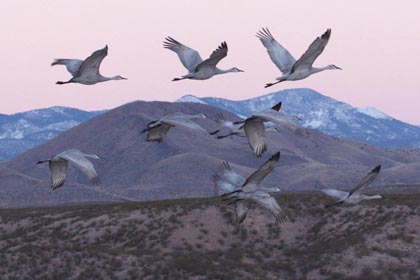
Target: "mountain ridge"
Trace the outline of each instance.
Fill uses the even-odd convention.
[[[32,110],[8,115],[4,114],[0,114],[0,161],[5,161],[42,143],[77,125],[105,112],[105,110],[91,112],[69,107],[57,106],[52,107]]]
[[[282,111],[291,114],[297,115],[304,121],[297,123],[303,127],[317,129],[329,135],[342,138],[349,138],[368,143],[372,145],[383,147],[420,147],[420,126],[412,125],[395,119],[372,107],[358,108],[324,95],[311,89],[303,88],[283,90],[253,98],[236,101],[221,98],[211,97],[205,97],[201,98],[189,95],[180,98],[175,102],[197,102],[217,107],[232,112],[241,117],[245,117],[251,115],[256,112],[270,107],[279,101],[283,101]]]
[[[215,137],[180,127],[171,128],[162,143],[145,142],[146,135],[141,132],[151,120],[155,120],[168,113],[181,112],[188,114],[205,113],[209,118],[195,121],[209,131],[217,130],[218,124],[213,120],[220,112],[229,120],[234,121],[240,119],[232,113],[204,104],[136,101],[116,108],[77,126],[38,146],[8,161],[5,166],[37,180],[37,187],[6,184],[7,192],[0,192],[0,200],[6,205],[53,205],[88,200],[93,201],[111,199],[91,192],[87,198],[86,192],[90,186],[84,175],[70,165],[67,184],[53,193],[50,188],[48,165],[41,166],[34,164],[38,160],[48,158],[62,151],[75,147],[86,153],[100,154],[101,159],[94,161],[101,183],[100,190],[122,197],[128,197],[135,200],[154,200],[175,198],[206,197],[214,195],[214,188],[211,177],[219,164],[227,160],[242,176],[248,176],[275,152],[281,151],[281,158],[274,171],[264,182],[267,186],[279,186],[286,191],[316,191],[323,187],[332,187],[340,189],[350,189],[376,165],[381,164],[383,168],[380,175],[371,188],[373,192],[378,185],[417,185],[420,181],[420,149],[413,148],[397,149],[384,149],[356,141],[332,137],[314,129],[300,128],[295,132],[281,127],[279,133],[268,132],[268,151],[260,158],[256,158],[250,149],[246,137],[228,137],[220,140]],[[24,199],[34,193],[38,194],[29,201]],[[75,185],[85,185],[82,193]],[[5,175],[0,172],[0,184]]]

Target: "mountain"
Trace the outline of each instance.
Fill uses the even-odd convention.
[[[147,102],[138,101],[118,107],[77,126],[38,146],[8,161],[6,167],[41,182],[42,187],[13,186],[14,196],[10,197],[0,191],[0,201],[7,205],[22,205],[22,201],[14,201],[14,197],[29,197],[32,191],[48,193],[48,197],[37,196],[26,202],[31,205],[45,205],[71,203],[81,200],[86,201],[85,194],[75,187],[69,184],[55,191],[50,191],[48,166],[34,164],[37,160],[49,158],[55,154],[70,148],[77,148],[87,153],[96,153],[102,157],[94,162],[102,184],[97,188],[92,187],[82,173],[70,166],[68,183],[77,183],[97,193],[97,199],[94,193],[89,194],[91,201],[104,200],[103,194],[107,194],[109,198],[115,199],[152,200],[178,198],[212,196],[215,190],[210,177],[222,161],[229,161],[232,167],[244,176],[248,175],[279,149],[281,153],[281,159],[275,170],[264,182],[268,186],[279,186],[286,191],[312,191],[324,187],[347,189],[352,187],[376,165],[382,164],[382,172],[372,187],[372,192],[378,192],[374,185],[415,185],[420,183],[420,149],[415,148],[395,149],[378,148],[352,140],[335,138],[312,129],[301,128],[293,132],[282,128],[279,133],[269,132],[269,148],[262,158],[256,158],[251,151],[245,138],[241,137],[234,137],[218,140],[211,136],[179,127],[171,128],[166,138],[162,143],[146,142],[145,137],[141,132],[150,120],[158,119],[164,114],[180,111],[189,114],[205,113],[209,118],[196,121],[210,132],[219,127],[212,119],[222,112],[228,120],[238,120],[237,116],[227,111],[203,104],[189,103]]]
[[[344,103],[323,95],[311,89],[289,89],[242,101],[234,101],[226,99],[209,97],[204,98],[200,98],[190,95],[185,96],[177,100],[177,102],[194,102],[214,106],[234,113],[243,117],[272,106],[279,101],[283,101],[282,110],[287,113],[297,115],[304,120],[298,124],[303,127],[317,129],[329,135],[342,138],[349,138],[368,143],[372,145],[383,147],[420,147],[420,126],[411,125],[395,119],[371,107],[365,108],[356,108]]]
[[[89,112],[67,107],[50,107],[52,108],[34,110],[10,115],[0,114],[0,161],[7,160],[40,144],[75,126],[92,118],[104,112],[100,111]]]

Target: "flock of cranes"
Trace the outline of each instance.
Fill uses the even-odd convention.
[[[271,59],[283,74],[282,76],[276,78],[277,82],[267,84],[265,87],[269,87],[283,81],[294,81],[304,79],[313,74],[326,70],[342,69],[334,65],[330,65],[318,68],[312,66],[317,57],[322,53],[329,40],[331,33],[331,29],[327,29],[325,33],[315,39],[303,55],[297,60],[280,44],[276,40],[267,28],[264,28],[256,34],[266,49]],[[222,42],[220,46],[205,60],[202,59],[199,52],[177,41],[171,37],[166,37],[163,46],[176,53],[184,67],[188,70],[188,74],[184,75],[179,78],[174,78],[173,81],[177,81],[185,79],[201,80],[205,80],[217,75],[229,73],[245,72],[235,67],[225,70],[217,68],[217,64],[228,54],[228,47],[226,42]],[[99,70],[101,62],[108,55],[108,45],[104,48],[93,52],[89,57],[84,60],[76,59],[55,59],[51,65],[65,65],[72,77],[68,82],[58,81],[57,84],[77,83],[90,85],[111,80],[123,80],[127,79],[118,75],[113,77],[106,77],[101,75]]]
[[[260,157],[267,149],[266,131],[279,132],[276,125],[295,131],[298,127],[295,122],[301,119],[297,116],[287,115],[280,111],[282,103],[280,102],[271,107],[256,113],[244,119],[234,122],[226,120],[221,113],[215,121],[219,124],[219,129],[209,132],[192,120],[207,118],[205,114],[188,115],[180,112],[170,113],[148,123],[142,133],[147,133],[146,141],[154,141],[161,143],[165,138],[169,130],[174,127],[183,127],[196,132],[213,136],[217,139],[233,136],[247,137],[250,148],[256,157]],[[268,188],[261,185],[262,181],[272,172],[280,158],[280,152],[277,152],[246,179],[233,170],[228,162],[223,162],[212,176],[214,184],[223,192],[221,196],[223,200],[235,206],[237,223],[242,223],[245,219],[249,210],[249,203],[253,202],[270,211],[278,222],[287,222],[287,217],[272,194],[280,191],[279,187]],[[258,32],[257,36],[267,51],[272,61],[284,75],[276,78],[277,82],[266,84],[267,88],[283,81],[294,81],[304,79],[313,74],[330,69],[342,69],[334,65],[319,68],[313,67],[313,63],[323,51],[331,36],[331,29],[327,29],[322,35],[314,40],[304,54],[297,60],[281,45],[277,41],[266,27]],[[216,66],[228,53],[227,43],[223,42],[207,59],[203,60],[197,51],[179,42],[171,37],[167,37],[163,43],[164,47],[176,53],[184,67],[188,70],[187,74],[172,80],[177,81],[185,79],[205,80],[219,74],[244,72],[236,67],[225,70],[220,69]],[[51,175],[51,186],[53,190],[63,186],[67,176],[69,162],[79,169],[94,183],[100,182],[94,166],[88,158],[99,159],[98,155],[85,154],[78,150],[72,149],[58,154],[48,160],[40,160],[38,164],[48,162]],[[96,51],[90,56],[84,60],[74,59],[56,59],[51,65],[65,65],[72,77],[68,82],[57,82],[57,84],[77,83],[91,85],[105,81],[126,79],[120,76],[106,77],[101,75],[99,69],[102,61],[108,53],[108,46]],[[382,198],[382,195],[367,196],[362,193],[373,182],[380,172],[380,166],[376,166],[350,193],[332,189],[323,189],[322,192],[339,200],[326,208],[344,203],[357,203],[363,200]],[[219,134],[226,128],[229,132],[223,135]],[[267,127],[266,123],[274,124]]]

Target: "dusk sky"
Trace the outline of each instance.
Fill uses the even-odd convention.
[[[195,1],[189,0],[167,1],[129,1],[81,0],[63,1],[3,0],[0,12],[1,36],[0,72],[2,79],[0,113],[10,113],[59,105],[91,110],[112,108],[134,100],[152,100],[173,101],[187,93],[201,97],[210,96],[241,100],[284,89],[306,87],[357,107],[372,106],[395,118],[414,124],[420,124],[420,0],[394,1],[275,1]],[[328,45],[313,66],[337,65],[345,70],[325,71],[300,81],[282,83],[264,90],[265,83],[272,82],[281,74],[272,62],[255,34],[261,27],[268,27],[277,40],[297,59],[314,39],[329,28],[333,31]],[[205,81],[186,80],[177,82],[171,80],[187,73],[174,53],[162,47],[163,40],[168,35],[200,52],[204,59],[223,41],[228,42],[229,54],[218,66],[223,69],[238,67],[246,72],[221,75]],[[71,77],[64,66],[49,66],[54,58],[86,58],[95,50],[103,48],[107,43],[110,51],[102,64],[101,73],[105,76],[119,75],[127,77],[128,81],[112,81],[89,86],[76,84],[56,85],[56,81],[68,81]]]

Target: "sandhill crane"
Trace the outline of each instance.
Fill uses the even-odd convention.
[[[264,122],[272,122],[293,131],[297,130],[298,126],[294,122],[301,119],[297,116],[289,115],[279,112],[279,111],[283,102],[279,102],[271,108],[262,111],[254,114],[248,118],[233,124],[242,124],[250,146],[255,155],[259,157],[267,150],[267,146],[266,142]]]
[[[215,120],[220,126],[220,128],[210,133],[211,135],[215,135],[220,133],[221,131],[225,132],[225,134],[216,136],[216,139],[222,139],[227,137],[232,136],[246,137],[244,127],[244,125],[240,123],[235,123],[231,121],[225,119],[223,114],[222,113],[218,113],[217,115],[217,119]],[[280,132],[279,128],[275,126],[269,125],[271,126],[265,126],[265,131],[268,132]],[[224,129],[225,127],[227,130],[226,132]]]
[[[188,128],[196,131],[201,132],[208,134],[208,131],[203,128],[191,120],[193,119],[208,118],[205,114],[202,113],[194,115],[189,115],[179,112],[175,113],[167,114],[158,120],[152,121],[148,123],[147,128],[142,131],[141,133],[148,132],[146,140],[147,142],[152,141],[162,142],[170,128],[175,126],[179,126]]]
[[[280,152],[277,152],[257,170],[249,176],[246,180],[238,174],[232,170],[228,164],[224,164],[225,168],[221,172],[217,173],[213,176],[213,180],[219,187],[228,192],[221,195],[230,203],[234,203],[237,211],[237,222],[240,223],[245,219],[248,209],[246,202],[249,201],[253,201],[271,212],[275,217],[278,222],[285,222],[287,218],[274,197],[273,197],[268,193],[279,192],[280,188],[276,187],[268,188],[260,185],[263,179],[272,172],[280,157]]]
[[[223,194],[230,193],[234,191],[239,190],[245,182],[247,180],[240,175],[231,168],[228,162],[224,162],[219,166],[219,170],[213,174],[212,179],[217,189],[217,195],[219,195],[219,190],[221,190]],[[235,203],[236,221],[239,225],[241,223],[245,220],[248,210],[248,201],[239,201]]]
[[[380,194],[370,196],[363,194],[363,191],[375,180],[378,175],[382,166],[378,165],[360,181],[360,183],[349,192],[342,191],[333,189],[321,189],[321,191],[327,195],[338,199],[338,202],[333,204],[328,205],[325,207],[330,207],[344,203],[355,204],[359,203],[360,201],[367,200],[383,198],[384,197]]]
[[[68,164],[71,163],[84,173],[94,184],[99,184],[99,179],[97,173],[93,165],[87,158],[99,159],[99,156],[95,154],[86,154],[76,149],[71,149],[60,153],[47,160],[41,160],[36,163],[39,164],[48,162],[51,175],[51,188],[54,190],[64,185],[67,175]]]
[[[317,57],[322,53],[329,40],[331,33],[331,29],[328,29],[321,37],[317,37],[302,56],[296,61],[293,57],[283,46],[278,43],[268,29],[269,28],[264,28],[256,34],[257,36],[265,47],[273,63],[279,68],[283,75],[277,78],[276,77],[277,82],[266,84],[266,88],[274,85],[283,81],[292,81],[304,79],[313,74],[326,70],[342,69],[332,64],[324,67],[318,68],[312,66]]]
[[[209,58],[203,61],[200,55],[197,51],[186,46],[177,41],[171,37],[167,37],[163,43],[164,47],[175,52],[178,56],[184,66],[189,72],[189,73],[185,75],[180,78],[174,78],[173,81],[177,81],[185,79],[204,80],[208,79],[216,75],[223,74],[231,72],[243,72],[243,71],[235,67],[226,70],[222,70],[216,67],[220,60],[227,56],[228,48],[226,42],[222,42],[220,46],[211,54]]]
[[[118,75],[113,77],[105,77],[100,74],[99,70],[102,60],[107,56],[108,52],[108,46],[105,46],[105,48],[98,50],[94,52],[87,58],[83,61],[78,59],[55,59],[51,66],[58,65],[65,65],[67,69],[73,76],[69,81],[65,82],[59,81],[55,83],[57,84],[78,83],[88,85],[92,85],[101,82],[112,80],[125,80],[127,79]]]

